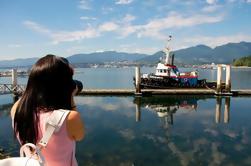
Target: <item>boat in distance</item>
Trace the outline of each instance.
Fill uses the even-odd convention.
[[[140,77],[140,88],[143,89],[155,89],[176,88],[210,88],[215,89],[216,87],[216,82],[209,82],[208,83],[206,79],[198,79],[198,73],[197,71],[185,72],[180,72],[177,66],[174,65],[174,53],[172,53],[169,44],[171,40],[171,36],[169,36],[168,43],[168,45],[163,49],[164,57],[157,65],[155,73],[146,74],[142,74]],[[134,79],[134,84],[136,87],[136,80],[134,76],[133,81]]]

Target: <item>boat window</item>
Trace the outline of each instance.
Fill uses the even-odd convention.
[[[165,74],[167,72],[165,68],[164,71]]]
[[[160,73],[162,73],[162,70],[160,70]]]

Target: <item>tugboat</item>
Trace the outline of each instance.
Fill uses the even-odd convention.
[[[164,48],[162,52],[163,52],[165,56],[163,60],[157,64],[157,66],[155,74],[154,73],[146,74],[142,74],[141,76],[140,87],[143,89],[155,89],[176,88],[204,88],[208,87],[213,88],[217,85],[214,83],[208,83],[207,84],[206,79],[199,80],[197,71],[187,72],[182,72],[184,73],[179,72],[178,68],[174,64],[174,53],[172,53],[169,45],[171,40],[172,36],[169,36],[168,43],[166,47]],[[135,76],[134,78],[134,86],[135,84]]]

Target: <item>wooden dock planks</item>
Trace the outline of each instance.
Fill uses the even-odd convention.
[[[226,96],[241,95],[251,95],[251,90],[234,90],[230,93],[221,93],[217,94],[215,90],[211,89],[195,89],[189,88],[191,89],[142,89],[141,91],[142,95],[220,95]],[[134,90],[136,89],[83,89],[80,95],[124,95],[134,96],[136,91]]]

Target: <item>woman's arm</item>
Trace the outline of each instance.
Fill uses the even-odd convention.
[[[71,107],[72,107],[70,112],[67,118],[67,124],[66,122],[68,135],[69,136],[71,140],[72,139],[76,141],[79,141],[83,139],[85,134],[84,127],[84,125],[81,119],[80,113],[77,110],[76,103],[75,105],[74,97],[77,93],[78,89],[77,85],[75,89],[76,90],[73,90],[71,98]]]
[[[73,111],[70,112],[67,118],[67,121],[66,122],[68,135],[70,138],[71,139],[76,140],[74,141],[79,141],[83,139],[85,134],[84,128],[84,124],[83,123],[79,112],[73,110]]]

